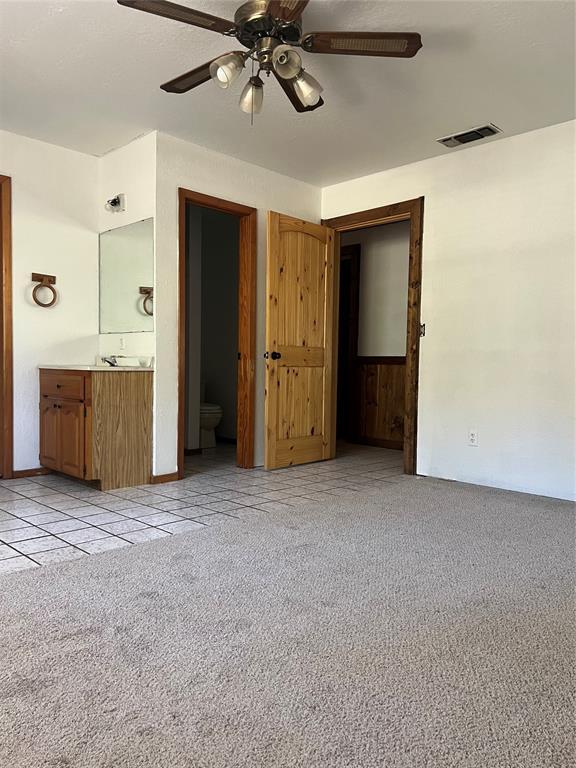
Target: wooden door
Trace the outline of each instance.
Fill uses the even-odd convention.
[[[68,401],[60,401],[59,405],[60,421],[60,463],[59,470],[71,476],[83,478],[85,473],[84,430],[84,404],[80,402]]]
[[[40,464],[45,467],[55,470],[59,470],[59,417],[58,400],[51,398],[42,398],[40,405]]]
[[[266,445],[265,466],[269,469],[333,458],[335,453],[336,364],[337,346],[335,341],[336,321],[334,306],[337,277],[334,255],[334,231],[328,228],[270,211],[268,224],[267,307],[266,330],[267,345],[266,384]]]

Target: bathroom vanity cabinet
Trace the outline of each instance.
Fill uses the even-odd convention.
[[[150,483],[152,464],[152,386],[153,372],[149,369],[74,369],[40,368],[40,464],[45,467],[81,479],[98,481],[102,490]]]

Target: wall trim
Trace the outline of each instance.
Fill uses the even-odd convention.
[[[13,340],[12,269],[12,191],[11,178],[0,174],[0,269],[2,280],[0,300],[0,477],[9,478],[14,477],[13,468]]]
[[[16,479],[33,477],[51,474],[53,473],[50,469],[43,467],[38,467],[36,468],[27,469],[21,470],[16,470],[12,472],[12,478]]]
[[[159,475],[152,475],[151,480],[151,484],[160,484],[172,482],[180,479],[178,472]]]

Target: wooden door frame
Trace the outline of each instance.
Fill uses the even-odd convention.
[[[13,477],[13,345],[12,304],[12,195],[11,178],[0,174],[0,270],[2,278],[0,301],[0,477],[5,479]]]
[[[256,340],[256,312],[257,226],[257,209],[183,188],[179,188],[179,293],[178,328],[178,478],[184,477],[186,375],[186,207],[190,204],[238,216],[240,226],[239,243],[238,322],[238,353],[239,357],[237,387],[237,465],[248,469],[254,466]]]
[[[339,233],[360,229],[364,229],[401,221],[410,221],[410,237],[409,262],[407,336],[406,355],[406,375],[403,454],[405,474],[416,474],[417,442],[418,381],[421,313],[422,247],[424,196],[386,206],[327,219],[322,222]]]

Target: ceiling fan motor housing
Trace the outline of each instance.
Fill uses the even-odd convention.
[[[273,16],[268,12],[268,0],[250,0],[238,8],[234,18],[237,38],[241,44],[250,49],[254,47],[261,38],[275,38],[280,42],[295,44],[299,42],[302,32],[300,21],[284,21]]]

